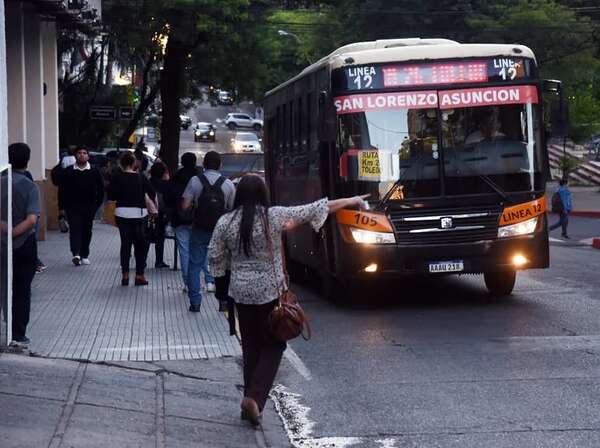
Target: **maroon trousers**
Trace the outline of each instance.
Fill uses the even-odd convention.
[[[242,341],[244,385],[244,395],[255,400],[262,412],[280,364],[282,356],[287,344],[274,338],[268,328],[268,315],[278,302],[277,300],[261,305],[248,305],[236,303],[236,307],[238,311],[239,324]]]

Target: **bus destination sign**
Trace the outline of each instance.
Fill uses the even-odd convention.
[[[530,78],[529,69],[524,59],[518,58],[503,57],[483,60],[453,61],[439,63],[407,64],[368,65],[349,67],[340,70],[334,83],[339,90],[355,91],[401,87],[411,87],[452,84],[463,84],[497,82],[508,82]]]

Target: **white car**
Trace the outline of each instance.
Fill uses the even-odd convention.
[[[180,114],[180,118],[181,128],[184,128],[182,129],[187,130],[192,123],[192,118],[186,115]]]
[[[233,130],[239,127],[243,127],[252,128],[257,131],[262,129],[263,125],[263,120],[253,118],[249,115],[244,113],[228,113],[224,121],[225,125],[230,129]]]
[[[257,135],[251,132],[237,132],[231,140],[232,147],[233,151],[238,153],[245,152],[262,152],[262,146]]]

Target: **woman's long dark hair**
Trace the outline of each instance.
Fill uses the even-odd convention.
[[[267,188],[262,178],[256,175],[248,174],[242,177],[237,187],[234,204],[234,209],[239,213],[241,208],[242,217],[241,218],[238,249],[248,257],[252,253],[253,237],[253,225],[258,206],[263,206],[259,211],[261,219],[264,225],[265,237],[269,239],[268,230],[268,218],[269,196]]]

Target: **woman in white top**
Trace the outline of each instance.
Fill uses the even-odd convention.
[[[281,256],[282,232],[286,226],[309,223],[316,232],[324,223],[328,214],[345,207],[364,207],[364,196],[329,201],[325,198],[306,205],[291,207],[269,206],[268,191],[263,179],[255,175],[244,175],[237,188],[233,211],[222,216],[215,227],[208,251],[210,272],[216,277],[224,276],[227,270],[231,271],[229,294],[235,301],[238,313],[242,342],[244,373],[244,398],[242,402],[242,417],[255,425],[260,424],[260,416],[277,372],[286,344],[273,337],[268,330],[267,317],[277,303],[279,291],[285,283]]]
[[[141,286],[149,284],[144,275],[149,244],[144,235],[145,218],[149,215],[146,206],[146,197],[155,198],[155,192],[147,178],[135,170],[136,159],[132,153],[126,151],[120,159],[122,171],[113,176],[108,187],[108,201],[116,201],[115,218],[120,235],[121,241],[120,255],[122,272],[122,279],[121,284],[126,287],[129,283],[129,262],[133,245],[136,264],[135,286]]]

